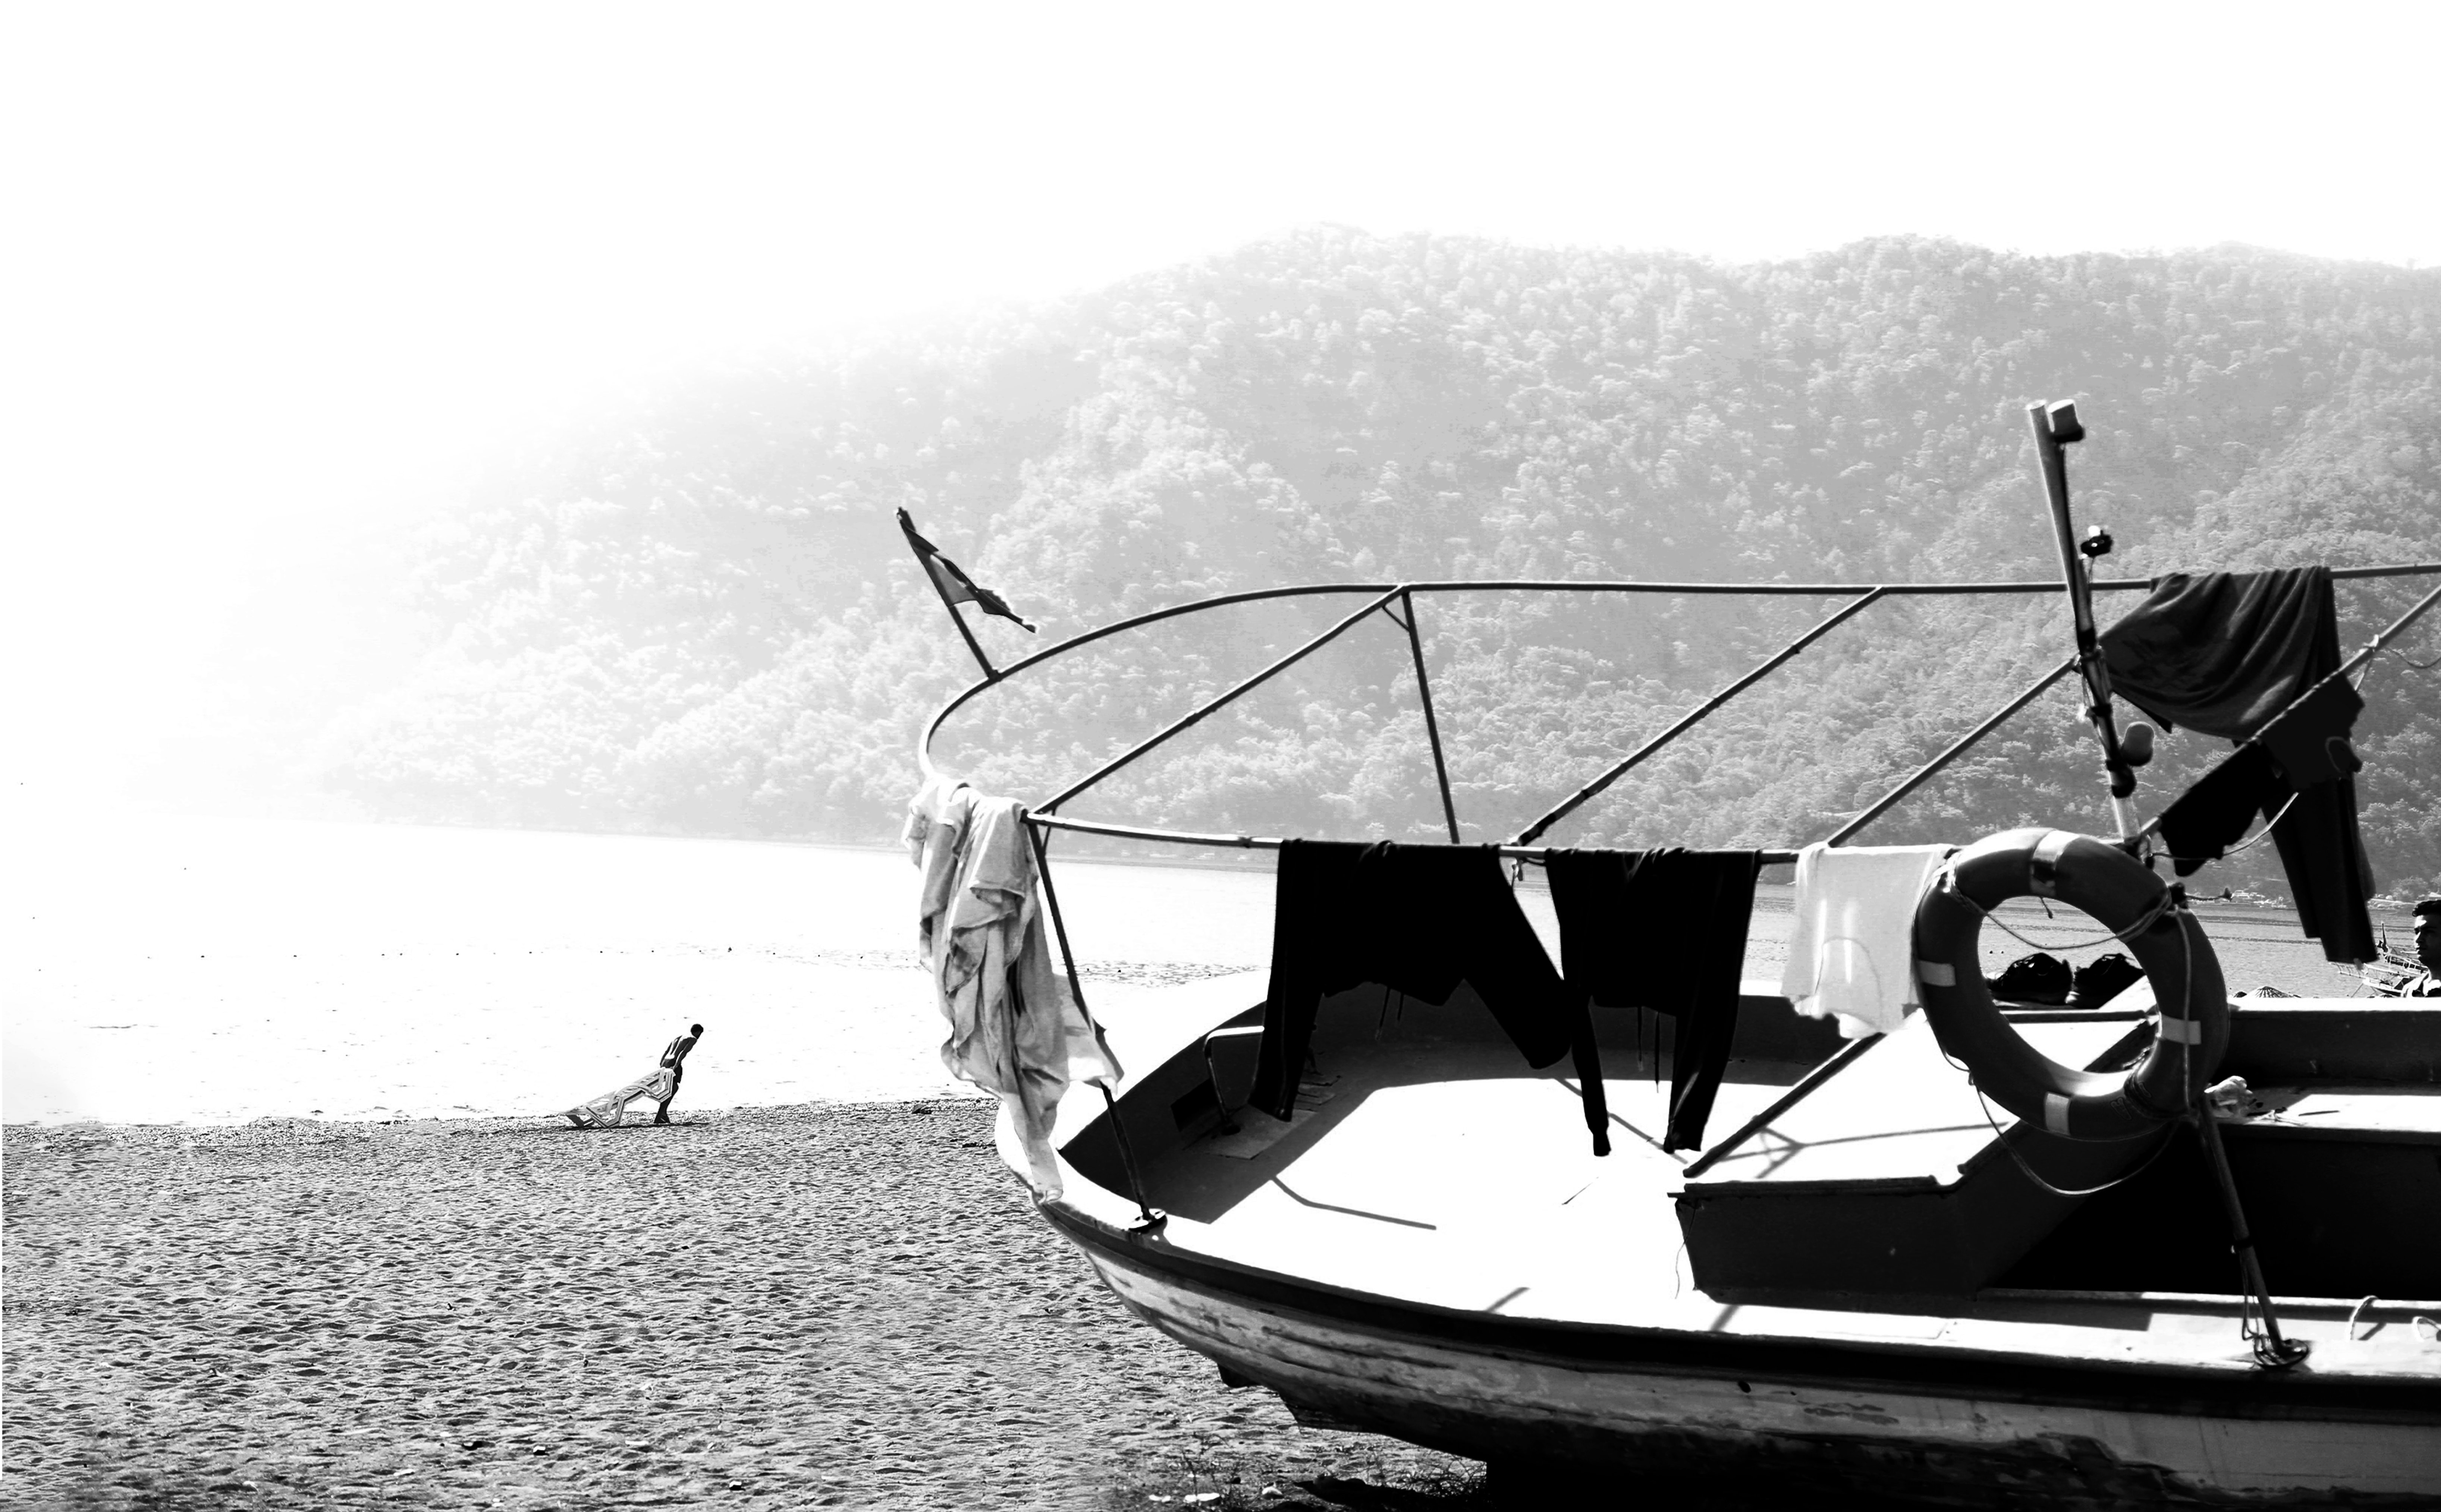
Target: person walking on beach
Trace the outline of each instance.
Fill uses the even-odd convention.
[[[669,1090],[660,1097],[657,1114],[653,1122],[658,1125],[669,1125],[668,1109],[677,1093],[683,1077],[683,1061],[701,1036],[703,1026],[695,1023],[684,1035],[675,1037],[663,1051],[660,1064],[670,1072]]]
[[[684,1060],[703,1033],[703,1025],[696,1024],[668,1043],[655,1071],[614,1090],[567,1110],[563,1115],[578,1128],[614,1127],[622,1124],[631,1104],[649,1099],[659,1104],[654,1125],[670,1125],[668,1110],[682,1080]]]

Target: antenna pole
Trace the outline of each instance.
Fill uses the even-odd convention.
[[[2096,528],[2082,549],[2073,532],[2065,461],[2065,446],[2083,440],[2085,433],[2070,401],[2027,405],[2073,621],[2077,661],[2087,690],[2087,715],[2101,745],[2115,824],[2123,840],[2138,835],[2140,828],[2132,800],[2136,783],[2133,766],[2123,753],[2115,728],[2107,670],[2101,655],[2091,603],[2090,562],[2110,549],[2108,533]]]

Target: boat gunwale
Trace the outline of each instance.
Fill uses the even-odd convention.
[[[2213,1362],[2088,1359],[2067,1366],[2054,1355],[1916,1341],[1745,1336],[1654,1324],[1510,1317],[1368,1292],[1152,1242],[1060,1198],[1036,1202],[1046,1221],[1094,1257],[1142,1271],[1213,1298],[1274,1314],[1293,1312],[1328,1326],[1572,1368],[1642,1367],[1673,1374],[1870,1389],[2158,1414],[2202,1411],[2243,1417],[2344,1414],[2352,1421],[2441,1425],[2441,1375],[2339,1375],[2313,1366],[2267,1374],[2241,1352]],[[1823,1303],[1864,1299],[1858,1294],[1813,1294],[1813,1311],[1852,1311]],[[1792,1295],[1787,1301],[1726,1303],[1722,1305],[1802,1306]],[[2244,1299],[2232,1295],[2222,1305],[2232,1320],[2239,1316]],[[2317,1305],[2350,1305],[2341,1299],[2313,1299]]]

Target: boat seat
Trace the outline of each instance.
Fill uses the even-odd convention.
[[[1790,1292],[1967,1293],[1993,1282],[2075,1209],[2075,1199],[2048,1193],[2028,1169],[2054,1187],[2074,1190],[2106,1182],[2135,1168],[2156,1148],[2158,1137],[2106,1143],[2069,1142],[2025,1125],[1981,1098],[1964,1071],[1947,1060],[1924,1016],[1915,1015],[1802,1100],[1730,1149],[1675,1195],[1695,1284],[1715,1297]],[[2149,1040],[2152,1028],[2137,1012],[2058,1010],[2013,1017],[2024,1037],[2054,1061],[2098,1071],[2125,1067]]]
[[[2245,1077],[2251,1089],[2245,1117],[2223,1123],[2224,1145],[2267,1280],[2277,1294],[2343,1298],[2441,1296],[2441,1006],[2385,1005],[2365,999],[2282,999],[2238,1005],[2223,1071]],[[1999,1285],[2034,1289],[2229,1293],[2236,1283],[2216,1188],[2193,1140],[2181,1133],[2155,1164],[2123,1185],[2089,1198],[2001,1279]]]

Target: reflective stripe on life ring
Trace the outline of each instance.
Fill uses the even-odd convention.
[[[2216,1070],[2227,1046],[2229,1011],[2224,979],[2202,927],[2184,907],[2165,908],[2166,885],[2148,869],[2112,844],[2070,832],[2033,828],[1995,835],[1961,852],[1917,906],[1913,945],[1926,1014],[1944,1052],[1967,1067],[1981,1091],[2015,1115],[2055,1135],[2085,1141],[2125,1140],[2151,1132],[2190,1107]],[[2029,1045],[1998,1010],[1981,974],[1979,945],[1984,912],[2012,897],[2052,896],[2092,916],[2124,939],[2155,990],[2159,1033],[2134,1069],[2119,1072],[2088,1072],[2054,1063]]]

